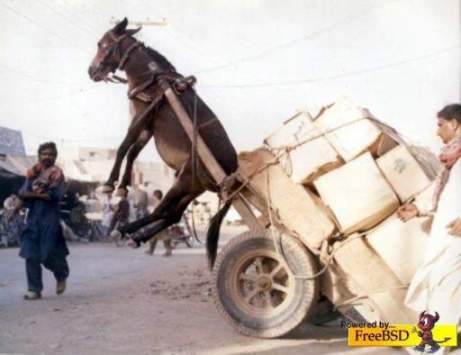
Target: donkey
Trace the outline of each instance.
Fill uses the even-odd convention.
[[[108,79],[108,75],[120,69],[125,71],[130,92],[142,90],[158,101],[155,106],[135,95],[131,100],[135,115],[125,138],[117,151],[116,160],[106,185],[108,189],[112,188],[119,175],[122,161],[127,153],[127,169],[120,185],[124,189],[129,182],[133,162],[146,143],[153,137],[159,154],[165,163],[175,171],[175,181],[163,200],[150,215],[120,228],[118,232],[128,235],[137,247],[159,232],[179,221],[188,204],[207,190],[218,193],[220,189],[197,155],[191,142],[168,102],[162,97],[163,91],[158,81],[154,80],[147,86],[155,67],[156,76],[163,76],[168,79],[178,77],[175,68],[163,55],[139,42],[132,36],[141,29],[127,29],[128,20],[126,18],[104,34],[98,43],[97,52],[88,70],[91,79],[97,82]],[[187,85],[178,97],[190,117],[194,117],[197,131],[227,175],[234,173],[238,166],[236,152],[225,130],[216,116],[191,87]],[[207,234],[207,250],[210,267],[212,267],[216,256],[220,225],[230,206],[230,201],[211,219]]]

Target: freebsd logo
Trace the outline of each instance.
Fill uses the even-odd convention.
[[[437,311],[434,316],[424,311],[420,314],[418,322],[416,326],[411,324],[392,324],[382,321],[376,322],[362,322],[358,323],[350,322],[341,322],[342,327],[348,328],[348,346],[379,346],[388,347],[392,346],[405,347],[414,347],[415,351],[426,352],[435,352],[442,346],[446,347],[451,346],[457,346],[457,325],[436,324],[440,318]]]
[[[421,352],[428,352],[432,353],[436,351],[440,348],[440,344],[445,343],[451,339],[450,337],[446,337],[442,340],[435,340],[432,331],[434,329],[436,322],[440,319],[439,315],[436,311],[434,316],[424,311],[419,315],[419,320],[417,326],[420,330],[416,330],[416,327],[413,328],[413,332],[416,332],[421,339],[421,341],[414,349]]]

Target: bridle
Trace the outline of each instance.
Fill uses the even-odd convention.
[[[111,32],[109,32],[110,37],[114,42],[107,50],[99,64],[105,66],[110,66],[109,60],[113,59],[113,60],[119,64],[115,67],[110,69],[109,73],[111,72],[113,73],[117,70],[122,70],[129,58],[133,51],[140,47],[144,47],[143,43],[137,40],[129,46],[122,56],[121,49],[121,44],[125,38],[129,37],[129,34],[124,34],[121,36],[117,37]],[[111,81],[113,80],[107,74],[104,80]]]

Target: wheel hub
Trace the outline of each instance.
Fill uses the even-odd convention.
[[[269,277],[262,275],[263,276],[259,276],[256,282],[257,285],[261,292],[262,290],[263,292],[271,290],[272,286],[272,281]]]

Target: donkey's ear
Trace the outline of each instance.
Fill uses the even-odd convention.
[[[139,27],[135,29],[129,29],[125,31],[125,33],[131,36],[132,36],[138,32],[142,29],[142,26]]]
[[[114,34],[121,35],[125,33],[126,28],[128,24],[128,21],[126,17],[122,20],[122,21],[115,25],[112,31],[113,31]]]

